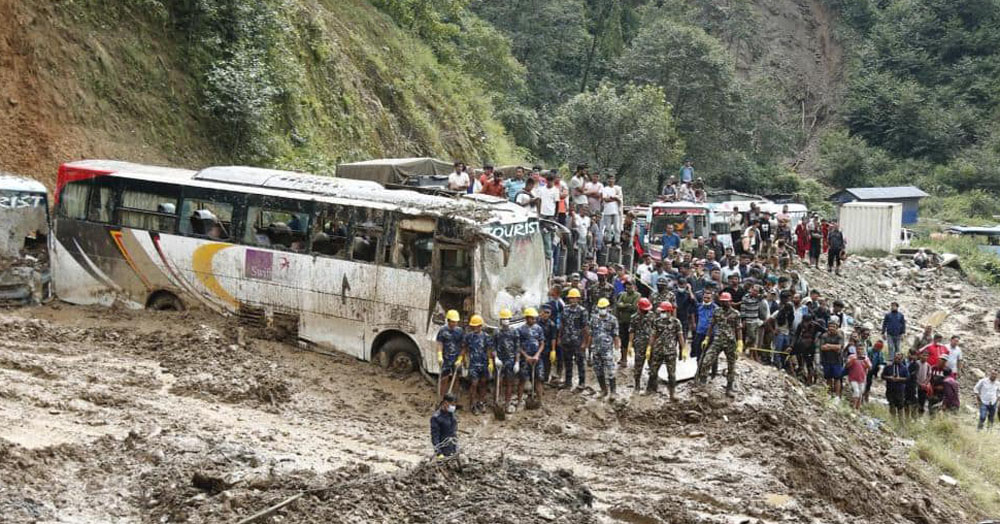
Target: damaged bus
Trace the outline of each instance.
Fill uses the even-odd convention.
[[[434,338],[448,309],[458,309],[465,319],[480,312],[490,325],[498,325],[498,310],[505,307],[517,312],[542,302],[546,295],[545,263],[539,221],[519,206],[483,194],[451,198],[383,188],[379,183],[247,167],[213,167],[195,171],[98,160],[68,163],[59,167],[52,246],[53,283],[59,298],[77,304],[123,304],[127,307],[172,310],[200,307],[238,316],[243,323],[272,329],[319,351],[334,350],[365,360],[376,360],[398,371],[438,372]]]

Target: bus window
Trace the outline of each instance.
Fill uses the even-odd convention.
[[[177,197],[166,192],[145,192],[125,189],[122,193],[122,201],[119,210],[119,224],[124,227],[138,228],[152,231],[175,232],[177,213],[176,214]],[[91,194],[103,199],[103,188],[94,188],[98,190]],[[93,214],[94,208],[92,201],[91,214]]]
[[[351,244],[352,248],[351,256],[352,260],[366,262],[375,262],[377,257],[379,241],[382,235],[383,229],[384,216],[382,211],[373,209],[366,210],[358,209],[357,214],[364,219],[359,221],[351,228],[352,238]]]
[[[113,214],[113,191],[111,187],[103,186],[94,186],[91,191],[89,197],[88,215],[87,219],[92,222],[111,223]]]
[[[86,181],[78,181],[67,184],[63,190],[60,197],[60,215],[64,217],[82,220],[87,219],[87,205],[90,187]]]
[[[298,252],[305,252],[306,236],[309,220],[309,214],[286,209],[255,206],[249,206],[247,216],[247,226],[244,238],[246,244]]]
[[[350,225],[350,209],[345,207],[326,204],[320,204],[314,215],[312,245],[312,253],[320,255],[346,259],[348,250],[347,249],[348,229]]]
[[[397,265],[404,268],[417,269],[421,270],[430,268],[432,262],[433,244],[434,233],[430,232],[422,232],[403,229],[400,229],[397,246],[398,256]]]
[[[441,267],[442,285],[446,288],[465,288],[472,286],[472,269],[469,250],[454,248],[443,248],[441,251]]]
[[[181,234],[205,237],[217,240],[229,240],[231,236],[232,226],[233,205],[228,203],[185,197],[182,205],[180,227]]]

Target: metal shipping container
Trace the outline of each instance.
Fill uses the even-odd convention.
[[[870,250],[878,250],[888,252],[893,252],[901,242],[903,205],[899,203],[877,202],[855,202],[842,205],[839,214],[839,223],[847,244],[848,253]]]

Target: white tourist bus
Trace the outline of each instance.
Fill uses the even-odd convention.
[[[520,313],[524,307],[538,305],[546,298],[545,262],[538,219],[506,200],[480,195],[451,198],[385,188],[377,183],[246,167],[213,167],[195,171],[101,160],[66,163],[59,168],[51,251],[55,292],[61,299],[78,304],[123,304],[128,307],[172,310],[199,307],[239,316],[242,322],[270,328],[317,349],[336,350],[364,360],[378,359],[398,370],[438,371],[434,338],[447,309],[459,309],[465,321],[475,312],[495,326],[500,307]]]

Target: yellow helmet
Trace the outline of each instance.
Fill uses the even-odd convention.
[[[605,308],[610,306],[610,301],[606,298],[602,298],[598,300],[597,305],[598,308]]]
[[[446,314],[446,320],[450,321],[454,321],[456,322],[460,321],[460,315],[458,311],[456,310],[449,310]]]
[[[482,326],[483,324],[483,317],[477,314],[471,317],[469,322],[469,326],[472,327]]]
[[[575,288],[573,288],[568,291],[567,298],[581,298],[581,294],[579,290]]]
[[[511,310],[504,308],[499,311],[499,318],[502,320],[511,320],[513,315]]]
[[[532,307],[529,307],[524,310],[524,316],[527,317],[538,317],[538,313],[536,309]]]

